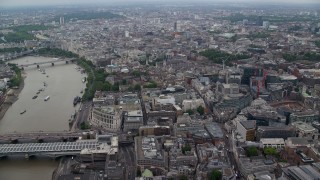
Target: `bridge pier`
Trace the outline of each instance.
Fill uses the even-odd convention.
[[[54,66],[54,63],[51,63],[52,66]]]
[[[37,64],[37,68],[40,68],[40,65]]]
[[[18,139],[10,139],[10,143],[13,144],[17,144],[18,143]]]

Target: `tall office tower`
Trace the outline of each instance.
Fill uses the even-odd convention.
[[[268,29],[270,25],[269,21],[263,21],[263,28]]]
[[[64,23],[64,17],[60,17],[60,25],[63,25]]]
[[[259,16],[256,22],[256,25],[259,26],[263,26],[263,21],[262,16]]]
[[[179,32],[181,31],[181,25],[180,21],[176,21],[174,24],[174,31]]]

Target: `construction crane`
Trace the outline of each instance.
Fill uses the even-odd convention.
[[[224,59],[222,59],[223,65],[223,71],[225,68],[225,61],[226,61],[231,57],[229,56]]]

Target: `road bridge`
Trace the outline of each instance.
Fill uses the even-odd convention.
[[[99,146],[99,142],[95,140],[88,140],[90,141],[69,142],[65,142],[43,143],[37,143],[15,144],[4,144],[0,145],[0,157],[12,156],[23,155],[26,157],[41,155],[51,157],[58,157],[68,155],[76,155],[80,154],[81,150],[86,149],[84,148],[91,149],[95,149]]]
[[[69,62],[73,62],[76,60],[72,58],[65,59],[61,59],[57,58],[59,59],[53,59],[49,61],[45,61],[36,63],[24,64],[18,65],[18,67],[23,68],[32,66],[36,66],[38,68],[41,66],[39,65],[50,64],[51,64],[53,67],[55,63],[62,62],[66,62],[64,63],[69,64]]]

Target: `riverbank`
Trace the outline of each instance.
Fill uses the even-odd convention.
[[[6,112],[12,105],[14,103],[18,100],[19,95],[23,89],[24,87],[24,80],[26,77],[26,75],[23,71],[22,73],[22,80],[18,88],[16,89],[11,89],[7,91],[5,95],[6,97],[6,98],[4,102],[0,108],[0,121],[3,118]],[[8,95],[9,93],[10,91],[10,95]]]

